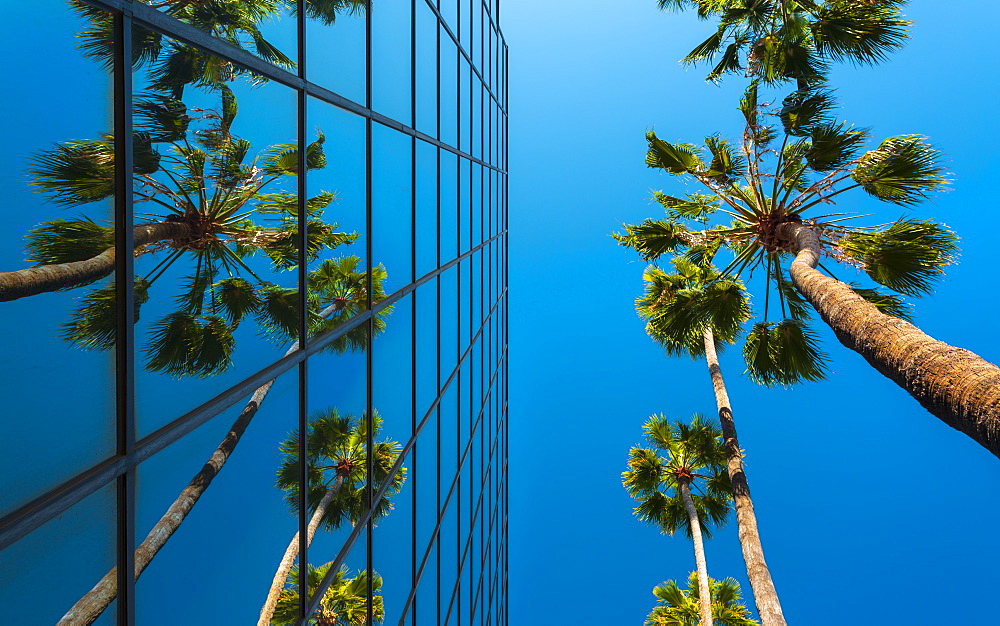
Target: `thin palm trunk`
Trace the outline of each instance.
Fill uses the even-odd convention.
[[[79,261],[38,266],[11,272],[0,272],[0,301],[10,301],[30,296],[89,283],[109,275],[114,271],[115,261],[115,248],[111,247],[96,256]],[[137,226],[133,230],[134,245],[137,247],[159,241],[182,238],[188,235],[190,230],[187,224],[179,222],[159,222]]]
[[[791,276],[796,287],[810,302],[844,345],[863,356],[873,367],[905,390],[925,408],[950,426],[965,433],[1000,458],[1000,368],[971,352],[934,339],[904,320],[884,314],[844,284],[822,274],[815,269],[821,253],[821,245],[814,231],[803,224],[787,223],[778,227],[777,234],[783,239],[793,243],[798,252],[791,266]]]
[[[699,518],[692,499],[689,485],[685,483],[679,483],[682,496],[688,515],[692,536],[697,569],[699,590],[699,606],[701,619],[700,626],[713,626],[711,595],[703,540]]]
[[[271,380],[257,388],[226,436],[203,467],[179,495],[134,552],[136,581],[155,556],[179,527],[229,458],[275,381]],[[92,590],[75,603],[57,624],[57,626],[75,626],[92,624],[107,608],[117,596],[117,568],[112,568]],[[346,307],[346,301],[338,301],[323,310],[319,315],[325,318]],[[300,343],[296,342],[286,351],[286,355],[298,349]]]
[[[723,437],[728,469],[732,485],[739,538],[758,613],[764,626],[786,626],[778,596],[765,560],[750,492],[746,476],[731,407],[716,350],[713,329],[707,325],[703,332],[706,360],[713,384]]]
[[[274,577],[258,621],[258,626],[266,626],[270,623],[286,581],[296,558],[299,553],[299,534],[297,531],[285,551]],[[319,503],[308,524],[306,544],[307,548],[311,544],[320,523],[329,505],[338,494],[346,479],[349,472],[338,471],[333,483]]]

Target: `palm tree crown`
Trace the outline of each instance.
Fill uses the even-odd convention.
[[[348,577],[349,569],[345,566],[338,571],[324,593],[319,608],[305,623],[317,626],[362,626],[368,624],[368,595],[369,575],[368,571],[362,571],[353,577]],[[282,593],[273,617],[270,623],[276,625],[290,625],[298,623],[299,594],[298,592],[300,579],[298,568],[294,568],[289,577],[289,585]],[[373,594],[371,598],[373,623],[381,623],[384,619],[384,605],[382,596],[374,593],[381,589],[383,579],[376,572],[370,575]],[[311,595],[317,588],[333,564],[328,564],[318,567],[308,566],[306,585]]]
[[[884,61],[891,52],[901,47],[907,38],[910,24],[900,10],[907,0],[657,0],[661,9],[695,9],[702,19],[718,17],[719,25],[716,31],[684,57],[683,62],[692,64],[709,63],[713,66],[707,80],[718,80],[724,75],[743,71],[747,75],[771,84],[795,79],[802,85],[821,81],[830,61],[846,61],[869,65]]]
[[[354,523],[367,513],[365,486],[368,479],[366,468],[367,460],[368,420],[348,414],[341,414],[335,407],[317,412],[310,416],[307,438],[308,477],[307,498],[310,514],[314,511],[339,476],[344,482],[323,517],[323,527],[332,530],[347,522]],[[373,519],[377,520],[392,510],[391,496],[399,492],[405,480],[405,467],[390,477],[389,473],[399,456],[400,444],[394,441],[375,441],[372,457],[373,474],[370,478],[377,491],[386,480],[390,480],[390,485],[380,501],[374,505]],[[299,495],[298,472],[299,436],[297,431],[279,445],[283,459],[278,469],[277,484],[284,492],[291,511],[297,512]],[[377,413],[372,415],[372,439],[378,437],[382,421]]]
[[[716,278],[732,279],[759,270],[765,277],[764,319],[753,325],[744,348],[749,375],[762,384],[786,384],[823,377],[825,359],[809,326],[810,308],[792,286],[787,267],[797,248],[780,233],[784,224],[806,224],[820,236],[825,252],[833,260],[864,271],[874,281],[887,289],[854,287],[856,293],[890,315],[905,317],[909,314],[902,295],[921,296],[929,292],[944,266],[954,260],[957,237],[941,223],[903,218],[877,227],[847,226],[844,222],[858,216],[841,213],[812,216],[809,211],[833,202],[837,195],[859,188],[875,199],[902,206],[914,205],[948,183],[940,155],[923,137],[911,135],[887,138],[871,150],[861,151],[869,132],[832,119],[833,98],[829,92],[812,88],[796,90],[784,100],[780,110],[758,102],[757,84],[750,85],[740,105],[746,122],[743,140],[738,146],[715,135],[706,139],[703,148],[690,144],[670,144],[649,132],[647,164],[675,175],[693,177],[711,193],[678,198],[659,192],[654,197],[667,211],[667,218],[626,226],[626,234],[614,235],[621,244],[635,249],[651,262],[669,253],[703,265],[726,249],[733,257]],[[639,310],[652,314],[657,294],[682,280],[647,271],[648,290]],[[772,307],[781,311],[780,321],[770,321]],[[721,215],[732,221],[710,224],[711,218]],[[784,134],[780,145],[776,145],[779,130]]]
[[[681,494],[681,485],[690,488],[702,533],[711,538],[711,527],[726,524],[732,496],[719,429],[703,416],[695,415],[690,422],[672,421],[663,414],[651,416],[644,426],[647,441],[651,447],[633,447],[629,453],[628,470],[623,473],[623,483],[629,494],[641,502],[634,512],[640,520],[660,528],[663,533],[672,534],[682,529],[688,537],[692,537],[692,530]]]
[[[696,572],[691,572],[687,589],[681,589],[674,580],[666,581],[653,589],[653,593],[660,601],[660,605],[654,608],[645,621],[645,626],[699,626],[699,592]],[[758,626],[758,622],[751,619],[749,610],[740,602],[741,598],[739,585],[735,579],[727,578],[721,581],[709,579],[714,624],[721,626]]]

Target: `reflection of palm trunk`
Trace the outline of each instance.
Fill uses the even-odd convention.
[[[89,283],[109,275],[114,271],[115,261],[115,248],[111,247],[96,256],[79,261],[46,265],[9,272],[0,272],[0,301],[10,301],[30,296]],[[134,245],[137,247],[159,241],[183,238],[191,231],[186,223],[168,221],[136,226],[133,230]]]
[[[716,351],[713,330],[707,325],[704,329],[704,342],[706,359],[713,383],[722,432],[729,473],[732,485],[739,537],[750,583],[763,626],[785,626],[785,621],[775,587],[765,560],[750,492],[744,468],[731,408]]]
[[[713,626],[710,588],[704,546],[699,518],[692,499],[689,484],[680,482],[680,488],[687,513],[692,534],[697,569],[699,590],[699,605],[701,621],[699,626]]]
[[[268,626],[270,622],[290,571],[299,552],[299,533],[296,532],[286,550],[275,574],[258,622],[258,626]],[[307,534],[306,547],[311,544],[321,520],[330,504],[339,492],[343,485],[349,472],[337,471],[337,477],[320,502],[307,527]]]
[[[226,436],[200,471],[172,504],[135,551],[135,578],[139,577],[166,542],[173,535],[227,461],[274,383],[272,379],[256,390]],[[107,608],[117,595],[117,569],[113,568],[94,588],[74,604],[56,626],[85,625],[93,623]],[[345,307],[347,301],[338,301],[321,311],[320,317],[326,318]],[[285,354],[290,354],[300,346],[297,341]]]
[[[926,409],[949,425],[966,434],[1000,458],[1000,368],[969,351],[935,340],[904,320],[883,314],[845,285],[815,270],[821,250],[817,235],[806,225],[787,223],[778,227],[777,234],[800,250],[791,266],[791,276],[796,287],[810,302],[844,345],[863,356],[873,367],[905,390]]]

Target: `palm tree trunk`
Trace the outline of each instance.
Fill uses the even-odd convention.
[[[271,380],[257,388],[226,436],[203,467],[179,495],[135,551],[135,575],[136,581],[155,556],[179,527],[229,458],[275,381]],[[117,595],[117,568],[112,568],[92,590],[75,603],[57,624],[57,626],[78,626],[92,624],[107,608]],[[320,312],[320,317],[326,318],[345,307],[347,301],[337,301]],[[296,342],[286,351],[287,355],[298,349],[300,343]]]
[[[258,626],[268,626],[270,622],[290,571],[299,552],[299,535],[297,531],[285,551],[274,577],[258,621]],[[307,535],[306,546],[310,546],[322,518],[325,514],[329,505],[339,492],[343,485],[349,472],[342,472],[338,471],[335,480],[318,505],[307,527]]]
[[[873,367],[905,390],[925,408],[950,426],[965,433],[1000,458],[1000,368],[971,352],[934,339],[904,320],[883,314],[845,285],[815,270],[821,251],[820,242],[811,228],[799,223],[785,223],[775,231],[781,238],[793,243],[799,251],[791,266],[791,276],[796,287],[810,302],[844,345],[863,356]]]
[[[709,580],[703,540],[699,518],[692,499],[689,485],[685,483],[680,483],[680,488],[685,506],[688,514],[694,547],[698,577],[699,591],[700,626],[713,626],[712,607]]]
[[[0,301],[10,301],[30,296],[89,283],[109,275],[114,271],[115,261],[115,248],[112,247],[93,257],[79,261],[38,266],[11,272],[0,272]],[[158,241],[181,238],[189,234],[190,230],[186,223],[165,221],[137,226],[133,229],[134,245],[137,247]]]
[[[731,407],[716,350],[713,329],[707,325],[703,332],[706,360],[713,384],[733,491],[739,537],[749,581],[752,587],[756,606],[763,626],[786,626],[778,596],[765,560],[748,483],[745,473]]]

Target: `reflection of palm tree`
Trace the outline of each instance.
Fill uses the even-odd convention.
[[[662,415],[654,415],[643,426],[650,448],[634,447],[629,452],[629,469],[623,473],[623,483],[628,493],[641,502],[634,512],[640,520],[659,527],[662,532],[672,535],[681,528],[693,540],[700,594],[700,613],[703,626],[712,626],[712,614],[703,536],[711,538],[710,525],[724,525],[728,516],[731,497],[731,487],[724,465],[725,459],[719,431],[700,415],[695,415],[690,422],[672,421]]]
[[[367,458],[368,420],[340,414],[335,408],[315,413],[310,419],[307,440],[308,462],[307,472],[308,482],[307,503],[312,515],[307,528],[306,546],[310,545],[321,523],[328,531],[337,528],[346,520],[354,524],[363,517],[368,510],[365,493]],[[286,493],[286,498],[293,513],[297,513],[299,500],[299,464],[300,438],[297,432],[281,444],[283,460],[279,469],[277,483]],[[295,533],[280,562],[260,615],[258,626],[265,626],[270,623],[287,578],[299,551],[299,534]],[[389,477],[389,472],[399,456],[400,445],[393,441],[375,442],[372,457],[373,472],[371,479],[377,491]],[[372,519],[376,520],[393,509],[389,498],[400,490],[405,477],[405,468],[391,477],[391,484],[379,502],[375,504]],[[371,416],[373,442],[381,426],[381,418],[376,414]]]
[[[202,468],[178,496],[135,551],[135,574],[137,580],[170,538],[175,533],[226,463],[275,382],[270,380],[255,391],[225,437]],[[314,332],[325,332],[325,323],[362,312],[367,306],[366,273],[356,271],[357,257],[325,261],[318,269],[310,274],[315,295],[331,303],[317,315],[318,322],[313,327]],[[117,569],[113,567],[94,588],[73,605],[58,624],[65,626],[90,624],[104,612],[117,595]],[[363,325],[348,332],[331,343],[330,349],[340,353],[350,350],[366,350],[370,340]],[[372,272],[372,301],[377,303],[385,297],[382,286],[386,273],[380,264]],[[385,307],[374,316],[375,333],[380,333],[385,327],[385,319],[391,311],[391,307]],[[296,341],[285,354],[290,354],[300,347]]]
[[[661,601],[660,605],[654,608],[645,621],[645,626],[699,626],[699,589],[697,573],[692,572],[688,581],[688,588],[682,591],[674,580],[666,581],[653,589],[653,594]],[[739,585],[735,579],[727,578],[721,581],[709,579],[713,620],[716,626],[758,626],[758,622],[750,618],[749,611],[740,602],[741,598]]]
[[[748,300],[743,285],[739,281],[721,276],[712,266],[679,257],[673,259],[676,272],[671,275],[651,265],[645,272],[646,292],[637,302],[639,312],[647,321],[646,332],[672,355],[687,353],[694,359],[704,356],[712,379],[723,438],[729,476],[732,484],[739,537],[748,575],[761,619],[765,626],[783,626],[785,622],[777,593],[765,560],[732,411],[717,354],[717,344],[733,343],[750,315]],[[781,374],[787,382],[809,377],[816,371],[815,360],[799,343],[782,334],[777,337],[783,341],[775,346],[785,354],[793,353],[796,357],[776,359],[782,366]]]
[[[368,614],[369,598],[368,593],[369,577],[367,571],[362,571],[352,578],[346,577],[349,571],[346,565],[338,571],[324,593],[317,612],[307,619],[305,623],[317,626],[362,626],[368,623]],[[298,567],[291,569],[289,588],[282,591],[270,624],[285,626],[298,623],[300,598],[298,593],[300,577]],[[371,577],[372,595],[370,599],[373,623],[381,623],[384,619],[384,606],[382,596],[375,594],[382,587],[382,578],[375,572]],[[311,595],[318,587],[332,565],[328,564],[316,568],[308,566],[307,587]]]
[[[146,4],[239,48],[253,52],[263,59],[283,68],[294,68],[295,62],[264,37],[260,29],[260,23],[277,18],[284,12],[296,13],[299,2],[283,0],[242,0],[238,2],[214,0],[159,0]],[[239,76],[248,76],[257,83],[265,79],[241,67],[189,44],[167,38],[157,32],[136,26],[133,30],[133,69],[149,66],[150,88],[180,98],[186,85],[211,89],[216,89]],[[79,36],[84,54],[99,61],[109,69],[114,67],[114,26],[111,14],[79,0],[71,0],[71,6],[86,19],[85,30]],[[333,24],[340,14],[364,14],[366,6],[365,0],[305,0],[306,16],[328,25]]]
[[[264,191],[266,187],[298,173],[299,152],[294,145],[275,145],[247,164],[251,144],[229,133],[237,111],[234,97],[223,89],[223,113],[204,115],[205,128],[189,130],[191,119],[181,102],[152,96],[136,105],[147,114],[136,139],[137,169],[133,176],[136,201],[157,209],[152,223],[136,227],[137,254],[160,256],[159,262],[135,283],[137,307],[148,300],[150,291],[176,261],[190,257],[193,272],[186,277],[176,301],[180,308],[154,323],[146,350],[148,369],[178,376],[208,376],[228,369],[234,345],[234,332],[243,320],[253,316],[268,335],[284,342],[297,331],[297,291],[282,288],[260,278],[247,262],[257,251],[266,254],[275,273],[296,267],[298,260],[299,220],[296,194]],[[114,268],[113,231],[87,219],[59,220],[40,225],[29,237],[29,249],[36,268],[0,274],[0,299],[10,300],[57,289],[82,285],[110,274]],[[32,182],[62,204],[77,205],[104,199],[114,192],[113,140],[66,142],[36,158]],[[114,286],[99,288],[86,295],[64,328],[64,338],[85,349],[111,349],[115,342]],[[323,210],[335,199],[334,193],[324,192],[307,200],[306,258],[315,259],[322,250],[353,242],[358,235],[338,231],[336,225],[323,221]],[[322,135],[306,149],[306,168],[313,169],[325,166]],[[153,147],[161,142],[170,146],[165,154]]]

